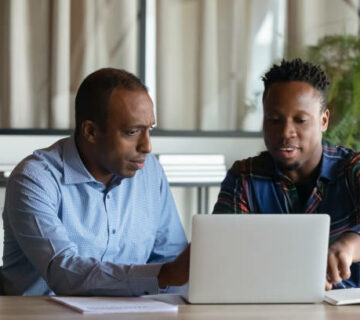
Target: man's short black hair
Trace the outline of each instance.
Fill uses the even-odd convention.
[[[90,120],[98,124],[102,130],[106,131],[106,125],[108,105],[110,95],[113,89],[120,89],[134,91],[143,91],[147,92],[147,88],[138,77],[124,70],[112,68],[103,68],[92,73],[85,78],[78,89],[75,101],[75,120],[76,124],[75,131],[75,136],[80,133],[82,123],[86,120]]]
[[[322,97],[321,112],[326,111],[326,97],[330,84],[330,82],[325,72],[317,65],[308,62],[304,62],[299,58],[289,61],[282,60],[281,64],[279,65],[274,64],[270,70],[262,77],[264,83],[265,91],[264,89],[263,99],[272,83],[282,82],[299,81],[308,83],[320,92]]]

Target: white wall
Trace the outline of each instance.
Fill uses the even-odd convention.
[[[229,170],[234,161],[255,155],[265,149],[262,137],[174,137],[153,137],[152,141],[154,153],[209,153],[224,154],[226,166]],[[191,229],[191,216],[197,213],[197,192],[196,188],[182,188],[172,187],[172,191],[182,221],[188,238],[190,241]],[[209,209],[211,212],[218,196],[220,187],[210,187],[209,198]]]
[[[152,141],[153,153],[157,154],[164,153],[219,153],[225,155],[227,168],[236,160],[257,154],[259,151],[264,150],[264,145],[262,137],[239,137],[233,136],[225,137],[221,136],[217,137],[189,136],[152,136]],[[0,166],[6,164],[15,164],[28,155],[32,153],[35,149],[47,147],[59,139],[66,136],[60,135],[4,135],[0,134],[0,148],[1,152],[0,161]]]
[[[225,154],[226,166],[229,169],[235,160],[244,158],[255,155],[264,149],[263,139],[260,137],[171,137],[152,136],[153,153],[157,154],[164,153],[208,153]],[[0,167],[6,165],[14,165],[31,153],[36,149],[46,147],[64,136],[54,135],[0,135],[0,148],[1,152],[0,161]],[[189,240],[190,239],[191,225],[191,219],[192,215],[197,213],[197,191],[195,187],[188,188],[180,187],[172,187],[172,192],[182,221]],[[211,211],[216,201],[219,190],[219,187],[210,187],[209,198],[209,210]],[[5,188],[0,188],[0,209],[2,210],[5,192]],[[3,239],[3,230],[1,226],[0,231],[0,238]],[[3,247],[3,241],[0,239],[0,253]],[[0,217],[0,223],[2,226],[2,221]]]

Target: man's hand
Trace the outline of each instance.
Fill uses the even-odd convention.
[[[357,233],[353,232],[347,232],[338,237],[340,238],[330,245],[328,252],[327,271],[326,290],[332,289],[333,285],[341,282],[342,280],[350,278],[351,273],[350,271],[350,267],[353,262],[360,262],[360,237]]]
[[[159,288],[164,288],[167,286],[179,286],[183,285],[188,282],[189,278],[189,273],[190,251],[190,243],[185,250],[172,262],[166,263],[161,267],[158,277]]]

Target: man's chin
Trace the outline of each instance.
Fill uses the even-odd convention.
[[[133,170],[135,171],[130,171],[124,172],[121,176],[124,178],[133,178],[135,175],[137,171],[138,170]]]
[[[121,172],[121,176],[124,178],[131,178],[135,176],[138,171],[142,170],[143,166],[144,165],[139,165],[135,163],[130,162],[129,165],[123,168],[122,168]]]
[[[294,171],[300,168],[301,165],[300,164],[298,161],[296,161],[292,163],[288,163],[278,162],[278,164],[281,169],[285,171]]]

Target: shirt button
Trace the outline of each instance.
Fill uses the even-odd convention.
[[[115,234],[116,232],[116,230],[114,229],[112,229],[112,234]]]

